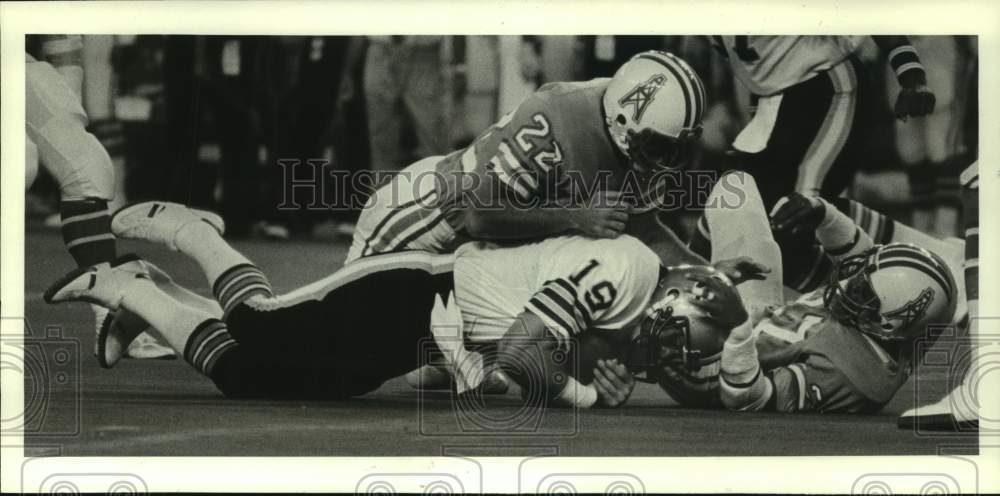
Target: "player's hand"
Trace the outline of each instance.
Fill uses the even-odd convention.
[[[576,231],[593,238],[616,238],[625,231],[631,206],[623,200],[621,193],[616,191],[605,191],[597,194],[589,206],[569,210],[571,227]]]
[[[822,222],[825,216],[825,205],[819,198],[806,196],[798,192],[794,192],[778,200],[770,214],[772,230],[779,233],[786,233],[797,234],[803,232],[814,232]]]
[[[748,320],[748,313],[737,290],[733,284],[721,277],[699,274],[689,274],[685,277],[695,283],[692,292],[695,296],[691,303],[707,313],[709,318],[714,320],[724,327],[732,328]]]
[[[894,114],[897,119],[905,120],[910,117],[919,117],[932,113],[935,107],[936,101],[936,97],[930,88],[924,84],[918,84],[908,88],[903,86],[896,100],[894,108]]]
[[[756,262],[749,257],[745,256],[724,260],[714,263],[713,267],[727,276],[733,283],[737,285],[748,280],[761,280],[765,279],[765,274],[770,273],[771,269],[764,265]]]
[[[598,402],[594,405],[612,408],[618,407],[626,403],[635,388],[635,380],[625,365],[619,363],[617,359],[610,360],[598,360],[593,372],[594,376],[593,384],[598,393]]]

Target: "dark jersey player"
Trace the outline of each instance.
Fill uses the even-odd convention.
[[[706,102],[702,82],[684,61],[666,52],[644,52],[632,58],[612,77],[583,82],[546,84],[483,133],[469,146],[445,156],[428,157],[410,165],[372,195],[361,215],[347,260],[393,251],[418,250],[440,253],[452,251],[463,239],[502,240],[539,238],[560,234],[579,233],[591,237],[612,238],[623,232],[636,204],[643,206],[663,173],[684,167],[690,147],[699,135]]]
[[[819,220],[814,232],[829,256],[839,262],[826,287],[784,305],[779,292],[739,289],[717,278],[704,278],[703,298],[690,300],[690,304],[712,315],[707,319],[686,318],[679,324],[688,338],[671,347],[679,357],[700,350],[706,354],[696,363],[664,359],[648,371],[674,398],[684,404],[752,411],[760,410],[871,413],[883,408],[908,378],[913,362],[914,341],[929,336],[929,326],[949,324],[958,300],[955,281],[947,264],[932,252],[907,244],[873,245],[871,238],[843,213],[820,199],[811,217]],[[752,237],[770,238],[762,207],[753,210],[737,209],[709,214],[728,217],[733,230],[747,230],[732,222],[764,225]],[[666,307],[682,308],[663,291],[653,298],[668,300]]]

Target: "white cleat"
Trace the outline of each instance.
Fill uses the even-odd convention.
[[[132,341],[149,328],[149,324],[135,314],[121,308],[118,312],[109,312],[100,323],[96,344],[96,355],[99,365],[103,368],[110,369],[125,356]]]
[[[111,218],[111,229],[115,236],[123,238],[139,239],[162,244],[176,251],[175,237],[182,227],[193,222],[206,222],[222,235],[226,229],[223,219],[218,215],[209,211],[191,208],[177,203],[158,201],[150,201],[136,204],[122,208],[114,213]]]
[[[95,355],[101,367],[109,369],[113,367],[123,358],[146,359],[171,359],[177,356],[174,350],[164,345],[152,335],[147,332],[152,328],[145,320],[129,310],[122,308],[115,312],[110,312],[100,307],[94,307],[105,311],[104,315],[98,322],[98,332],[95,347]],[[152,281],[157,284],[170,281],[170,277],[153,263],[143,262]]]
[[[120,257],[112,262],[74,269],[47,289],[43,297],[46,302],[52,304],[73,301],[81,301],[99,305],[110,310],[118,310],[129,284],[136,279],[151,279],[144,263],[137,255],[131,254]]]
[[[979,420],[977,412],[970,406],[965,393],[963,384],[953,390],[938,402],[914,408],[903,413],[898,419],[897,424],[899,428],[927,431],[977,432],[979,428]]]

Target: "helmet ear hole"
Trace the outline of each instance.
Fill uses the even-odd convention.
[[[890,323],[887,322],[882,324],[882,329],[886,331],[890,331],[894,330],[894,326]]]
[[[619,125],[623,125],[627,124],[627,119],[625,115],[623,114],[618,114],[615,120]]]

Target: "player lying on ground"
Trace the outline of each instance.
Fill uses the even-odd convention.
[[[604,394],[595,386],[581,384],[568,376],[567,363],[558,361],[574,337],[601,330],[626,343],[646,309],[660,274],[659,258],[632,236],[598,240],[569,235],[507,249],[479,241],[463,245],[455,255],[436,255],[418,251],[374,256],[349,265],[327,278],[277,298],[262,272],[223,240],[216,228],[182,205],[152,201],[120,210],[111,221],[116,236],[160,242],[194,259],[205,274],[216,298],[214,302],[181,288],[155,267],[133,256],[73,271],[46,292],[46,302],[90,301],[144,320],[227,396],[316,399],[340,399],[373,391],[384,381],[423,364],[431,353],[421,353],[421,345],[433,341],[454,366],[459,392],[480,387],[493,354],[466,351],[465,345],[497,349],[495,360],[525,388],[540,393],[542,400],[585,407],[597,404],[615,406],[625,399],[615,391]],[[131,337],[115,325],[101,338],[106,362],[113,365]],[[738,260],[719,264],[728,270],[748,265]]]
[[[806,217],[816,220],[816,237],[837,264],[827,286],[786,304],[783,299],[779,263],[771,274],[777,277],[740,286],[738,290],[720,278],[698,278],[708,289],[701,299],[692,299],[682,292],[672,296],[670,287],[661,288],[655,297],[656,322],[644,329],[647,339],[665,340],[660,336],[682,335],[685,339],[661,348],[661,355],[648,360],[648,373],[682,404],[743,410],[807,411],[873,413],[887,404],[910,375],[918,339],[930,344],[934,326],[947,326],[953,319],[957,297],[956,284],[946,262],[929,251],[909,244],[874,245],[870,237],[847,216],[823,200],[814,201],[794,193],[787,204],[808,204]],[[750,181],[745,189],[747,201],[740,209],[706,210],[713,235],[713,256],[724,256],[733,248],[770,263],[780,260],[759,196]],[[701,354],[691,361],[691,353]]]
[[[61,230],[66,247],[79,267],[115,260],[116,256],[115,240],[109,225],[108,201],[113,200],[115,189],[114,169],[108,153],[97,137],[87,130],[89,119],[82,106],[83,69],[82,65],[83,41],[80,35],[31,35],[27,40],[29,45],[39,45],[36,57],[26,52],[25,110],[26,114],[26,189],[30,187],[37,174],[39,161],[56,181],[60,191],[59,209],[62,223]],[[171,350],[156,343],[148,336],[141,336],[130,351],[130,356],[138,358],[154,358],[172,356]],[[94,310],[97,333],[114,318],[104,308],[94,305]]]
[[[450,252],[467,239],[494,240],[530,239],[574,233],[600,238],[613,238],[625,231],[636,206],[648,204],[655,191],[662,197],[667,173],[681,170],[689,163],[689,154],[700,134],[706,99],[702,82],[685,61],[669,53],[652,51],[638,54],[620,68],[613,78],[600,78],[585,82],[559,82],[546,84],[483,133],[468,147],[444,156],[428,157],[410,165],[372,194],[362,212],[346,262],[368,255],[403,250],[423,250],[438,253]],[[631,221],[628,232],[635,234],[643,223],[653,223],[653,213]]]
[[[409,166],[372,194],[360,216],[346,263],[374,254],[405,250],[420,250],[447,254],[467,240],[523,240],[573,233],[595,238],[613,238],[626,231],[652,246],[666,246],[656,254],[671,256],[664,264],[696,261],[674,234],[659,222],[647,205],[655,194],[663,196],[669,173],[683,170],[700,132],[706,99],[702,82],[685,61],[669,53],[653,51],[638,54],[622,66],[612,78],[600,78],[584,82],[557,82],[544,85],[483,133],[469,146],[445,156],[427,157]],[[406,376],[410,385],[426,388],[448,387],[448,375],[439,368],[426,367]]]

